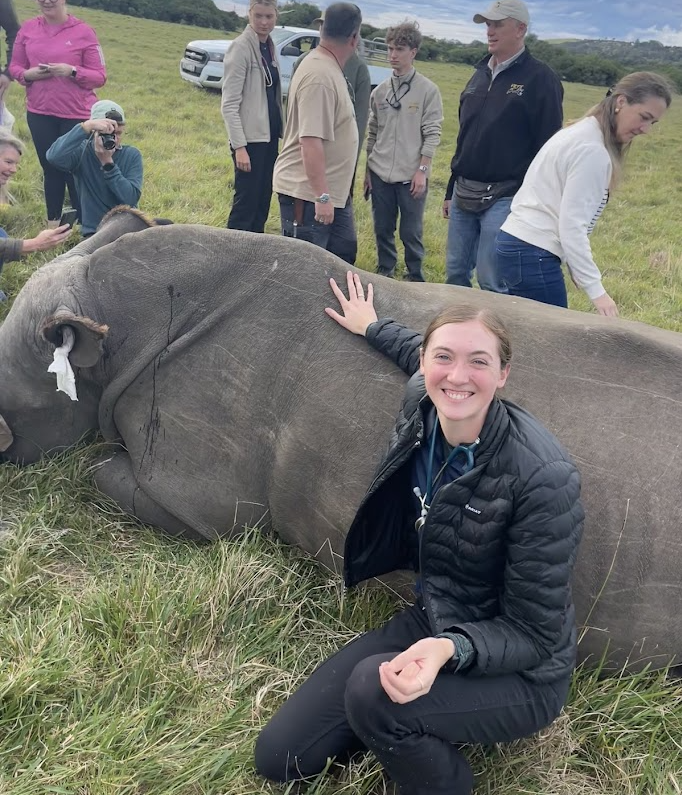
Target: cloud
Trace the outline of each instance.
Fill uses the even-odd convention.
[[[531,16],[531,31],[541,38],[614,38],[628,41],[655,39],[666,45],[682,46],[682,3],[669,4],[669,0],[563,0],[526,0]],[[485,40],[485,27],[472,22],[473,15],[485,9],[491,0],[460,0],[454,13],[451,0],[426,0],[419,8],[419,21],[422,32],[432,37],[469,42],[475,39]],[[415,18],[414,4],[405,0],[362,0],[363,20],[378,28],[384,28],[408,18]],[[213,0],[218,7],[245,15],[247,8],[244,3],[231,0]],[[639,25],[640,20],[665,20],[666,25],[646,27]],[[333,0],[311,0],[324,8]],[[286,25],[286,17],[282,16],[281,22]]]
[[[637,39],[644,41],[655,40],[667,46],[682,46],[682,27],[676,30],[668,25],[666,25],[661,28],[653,27],[636,29],[629,32],[624,39],[627,41],[633,41]]]

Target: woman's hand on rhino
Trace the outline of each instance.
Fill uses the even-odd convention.
[[[596,298],[592,299],[592,302],[596,309],[598,314],[611,317],[618,317],[618,309],[616,304],[610,296],[606,292]]]
[[[53,229],[46,229],[41,232],[34,238],[23,240],[22,254],[24,254],[51,249],[65,241],[71,235],[71,229],[70,225],[66,224]]]
[[[368,284],[366,298],[364,293],[364,289],[359,276],[348,270],[347,277],[348,299],[334,279],[330,278],[330,285],[339,303],[342,314],[329,307],[325,308],[326,314],[352,333],[364,336],[369,325],[378,319],[373,304],[373,284]]]

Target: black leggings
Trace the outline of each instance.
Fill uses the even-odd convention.
[[[429,693],[405,705],[392,703],[379,682],[378,666],[431,633],[427,617],[419,605],[400,612],[383,627],[360,636],[320,666],[282,706],[258,737],[255,752],[256,769],[266,778],[283,782],[314,776],[325,769],[329,757],[342,761],[355,752],[370,749],[400,788],[401,795],[470,795],[474,779],[467,760],[454,743],[479,743],[487,745],[526,737],[551,723],[559,715],[568,693],[569,677],[553,684],[536,684],[515,673],[481,678],[445,672],[438,675]]]
[[[80,204],[72,174],[61,171],[50,164],[47,160],[46,154],[51,145],[60,137],[65,134],[82,121],[77,119],[68,119],[40,114],[27,111],[27,120],[37,154],[44,173],[44,190],[48,221],[60,219],[62,211],[66,187],[68,187],[72,207],[78,210],[78,217],[81,217]]]
[[[251,172],[237,170],[235,152],[231,150],[234,167],[234,193],[232,207],[226,228],[263,233],[269,213],[272,193],[272,183],[274,166],[278,153],[278,138],[274,137],[270,142],[250,143],[246,147],[251,163]]]

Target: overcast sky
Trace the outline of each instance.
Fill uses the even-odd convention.
[[[541,38],[614,38],[620,40],[646,40],[655,39],[665,44],[682,46],[682,2],[678,0],[637,0],[613,2],[609,0],[544,0],[540,2],[527,2],[531,16],[531,30]],[[419,3],[420,14],[413,13],[416,3],[405,0],[356,0],[362,9],[364,20],[377,27],[383,27],[407,18],[418,19],[423,33],[440,38],[457,39],[464,42],[483,37],[483,28],[472,22],[472,16],[488,7],[490,0],[480,3],[464,0],[454,3],[450,0],[425,0]],[[218,7],[245,15],[246,5],[228,0],[213,0]],[[327,0],[317,1],[321,8],[328,4]],[[287,17],[281,16],[283,24]]]

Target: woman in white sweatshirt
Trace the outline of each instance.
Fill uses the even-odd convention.
[[[650,72],[636,72],[622,78],[603,100],[576,123],[556,133],[540,150],[528,169],[524,180],[511,205],[511,211],[498,236],[496,249],[498,268],[511,294],[567,308],[567,295],[561,265],[565,261],[575,284],[586,292],[600,315],[615,316],[619,314],[616,305],[603,287],[600,271],[592,257],[589,236],[608,201],[609,193],[618,182],[627,150],[635,137],[649,132],[664,114],[672,99],[671,87],[665,78]]]

